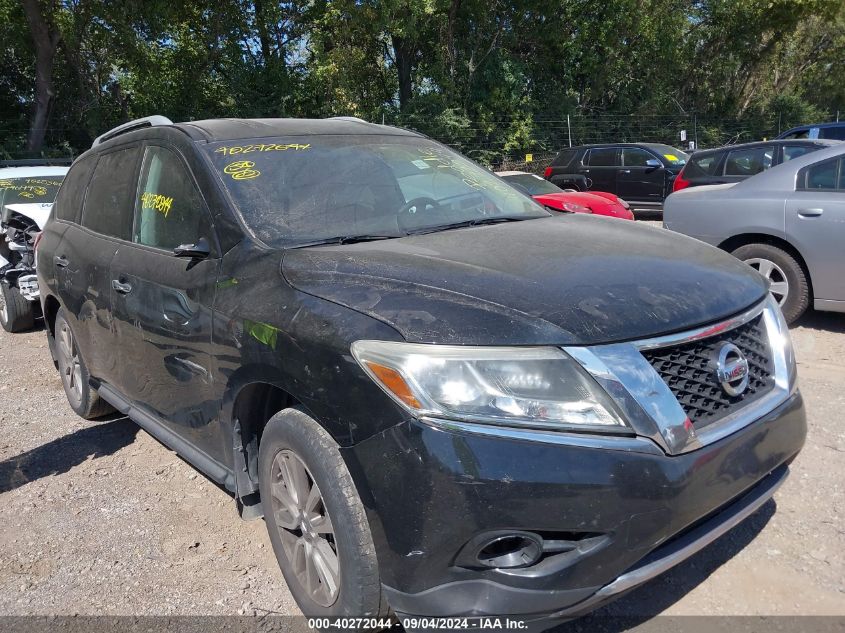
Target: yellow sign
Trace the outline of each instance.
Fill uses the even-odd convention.
[[[533,160],[533,154],[529,153],[525,155],[525,162],[532,162]]]

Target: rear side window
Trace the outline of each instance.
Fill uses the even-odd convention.
[[[786,162],[821,148],[814,146],[783,146],[783,162]]]
[[[614,148],[599,148],[597,149],[591,149],[589,152],[587,165],[591,166],[619,166],[619,152]]]
[[[76,161],[70,169],[58,193],[55,203],[55,217],[59,219],[74,222],[78,221],[86,189],[91,178],[93,168],[96,163],[96,155],[90,155]]]
[[[135,146],[101,155],[94,170],[83,207],[82,220],[83,226],[101,234],[128,240],[131,234],[133,221],[133,204],[136,187],[136,173],[139,148]]]
[[[163,147],[151,146],[146,149],[141,170],[140,184],[136,206],[136,224],[133,236],[134,242],[167,250],[171,250],[183,244],[193,244],[203,237],[214,243],[210,222],[201,197],[191,177],[180,156],[171,150]]]
[[[805,139],[809,138],[809,128],[803,128],[805,129],[800,129],[790,133],[783,136],[784,139],[790,139],[788,140],[797,139]]]
[[[719,153],[699,156],[693,155],[684,169],[684,173],[686,177],[694,177],[711,176],[715,175],[721,158],[725,154]]]
[[[838,185],[841,189],[843,186],[843,179],[840,174],[843,160],[832,160],[810,166],[804,169],[799,176],[798,181],[801,188],[808,190],[836,190]]]
[[[762,147],[731,151],[728,155],[725,165],[724,175],[729,176],[751,176],[766,170],[770,168],[773,163],[774,149],[771,145]]]
[[[838,126],[823,128],[820,131],[819,137],[825,139],[841,140],[845,140],[845,125],[841,126]]]
[[[559,152],[555,158],[552,163],[553,166],[562,167],[566,166],[570,164],[577,153],[577,150],[567,149]]]

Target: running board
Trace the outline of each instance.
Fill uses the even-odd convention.
[[[97,388],[99,395],[122,414],[126,415],[148,433],[167,447],[175,452],[214,481],[222,485],[231,492],[235,492],[235,481],[234,474],[224,466],[194,446],[167,427],[154,416],[133,406],[121,395],[108,385],[101,383]]]

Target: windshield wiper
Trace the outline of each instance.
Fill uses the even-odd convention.
[[[339,236],[329,237],[307,242],[292,245],[288,248],[299,248],[322,245],[342,245],[362,242],[392,239],[402,237],[402,235],[393,235],[373,234],[371,235],[361,235]]]
[[[475,219],[426,227],[409,231],[407,235],[416,235],[429,233],[458,228],[470,227],[526,220],[530,219],[534,219],[534,216],[524,217],[502,216],[496,216]]]

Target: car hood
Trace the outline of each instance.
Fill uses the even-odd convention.
[[[659,229],[611,219],[573,214],[513,223],[467,228],[396,239],[350,245],[310,247],[285,251],[281,271],[292,287],[364,313],[393,326],[407,341],[450,344],[505,345],[586,345],[642,338],[688,329],[733,315],[763,298],[767,289],[761,277],[736,259],[700,242]]]
[[[18,213],[33,220],[42,231],[49,217],[53,203],[17,203],[6,205],[6,208],[13,212]]]

